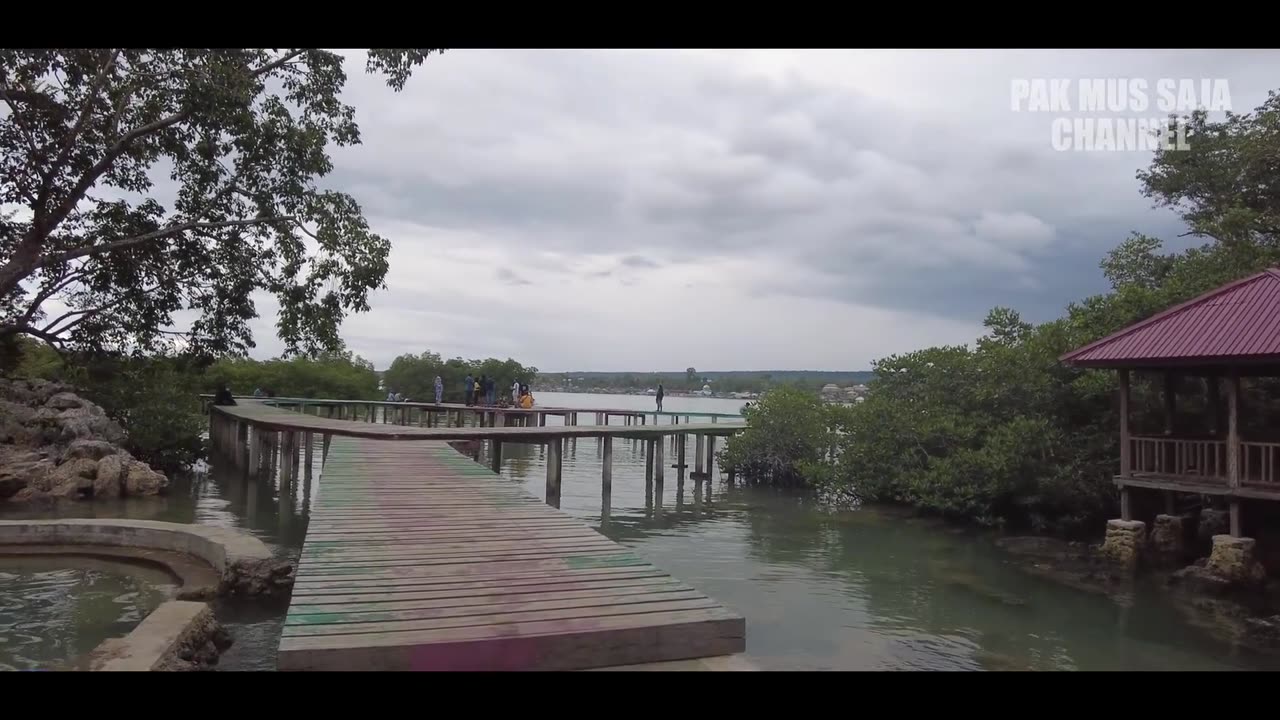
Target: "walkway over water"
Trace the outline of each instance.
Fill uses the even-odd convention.
[[[512,418],[532,418],[531,424],[544,425],[547,416],[562,416],[566,425],[577,425],[579,415],[593,414],[598,425],[606,425],[614,417],[623,418],[626,424],[658,424],[660,417],[668,417],[674,425],[683,417],[686,424],[694,418],[705,418],[714,423],[721,419],[742,420],[741,413],[728,413],[681,411],[663,411],[617,408],[587,408],[544,406],[528,408],[488,406],[480,404],[440,403],[401,401],[348,400],[319,398],[235,396],[238,401],[263,401],[279,406],[297,407],[303,410],[325,408],[333,418],[336,411],[340,417],[354,419],[361,417],[368,422],[376,422],[380,416],[385,423],[428,425],[438,416],[444,416],[447,425],[450,418],[457,417],[460,425],[463,415],[473,415],[483,419],[497,413]],[[202,401],[208,402],[213,399],[213,395],[201,394]],[[414,411],[417,411],[417,423],[413,422]],[[379,417],[377,409],[384,411]]]
[[[322,474],[322,486],[313,510],[279,651],[279,669],[456,670],[567,670],[729,655],[745,650],[745,620],[694,589],[671,578],[622,547],[438,442],[393,442],[339,436],[332,441]]]

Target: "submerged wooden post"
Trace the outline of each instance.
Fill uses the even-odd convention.
[[[500,473],[501,469],[502,455],[502,445],[501,441],[496,439],[491,441],[491,450],[490,467],[494,473]]]
[[[235,452],[235,465],[240,468],[244,468],[246,464],[246,455],[248,451],[249,427],[246,422],[238,422],[236,429],[237,438]]]
[[[602,471],[602,516],[606,517],[610,514],[611,506],[611,495],[613,452],[612,437],[606,436],[601,439],[603,448]]]
[[[663,494],[664,478],[665,477],[664,468],[665,462],[664,457],[665,447],[665,440],[660,440],[654,444],[653,460],[655,492],[659,505]]]
[[[715,452],[716,438],[711,434],[706,437],[706,455],[704,465],[704,471],[709,477],[713,469]]]
[[[304,433],[304,452],[305,456],[304,465],[304,471],[305,477],[309,479],[312,475],[313,471],[313,462],[314,440],[312,431]]]
[[[331,440],[331,434],[325,433],[322,437],[322,467],[327,458],[329,451]]]
[[[252,431],[248,444],[249,461],[248,468],[250,475],[256,475],[261,465],[262,442],[263,442],[262,434],[259,429],[255,427]]]
[[[695,435],[695,472],[702,474],[704,471],[704,462],[705,444],[706,436],[702,434]]]
[[[554,507],[559,508],[560,502],[561,468],[562,438],[557,437],[548,439],[546,457],[546,485],[545,490],[546,502]]]

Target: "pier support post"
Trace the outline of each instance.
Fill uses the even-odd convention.
[[[655,492],[658,505],[661,505],[665,475],[664,470],[665,462],[664,457],[665,447],[665,440],[660,440],[654,444],[653,451],[653,460]]]
[[[548,439],[546,457],[546,502],[554,507],[560,508],[561,474],[562,438],[557,438]]]
[[[608,517],[611,509],[611,495],[613,451],[612,437],[606,436],[601,439],[603,449],[602,472],[602,517]]]
[[[491,440],[491,453],[490,464],[491,470],[495,473],[500,473],[501,469],[502,455],[502,443],[498,440]]]
[[[705,444],[706,436],[702,434],[695,435],[695,470],[700,476],[704,471],[704,462]]]
[[[705,449],[704,472],[707,474],[709,479],[713,468],[714,462],[716,439],[714,435],[707,435],[705,439]]]
[[[257,474],[261,464],[261,448],[263,440],[262,434],[257,428],[253,428],[252,433],[249,438],[248,445],[248,471],[251,476]]]
[[[322,468],[327,459],[327,454],[328,456],[332,435],[327,433],[322,435]]]
[[[305,478],[310,479],[313,473],[313,462],[314,440],[312,432],[306,432],[304,436],[304,472]]]
[[[247,423],[242,422],[238,422],[236,430],[237,438],[235,452],[235,466],[243,469],[246,465],[246,455],[248,451],[249,427]]]

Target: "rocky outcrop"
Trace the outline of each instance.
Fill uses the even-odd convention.
[[[1228,534],[1230,525],[1229,520],[1229,511],[1206,508],[1201,511],[1198,526],[1198,538],[1206,544],[1210,543],[1214,536]]]
[[[292,563],[271,558],[255,560],[242,560],[228,563],[218,589],[219,595],[284,596],[294,587],[295,569]]]
[[[1115,565],[1127,568],[1136,569],[1145,546],[1145,523],[1138,521],[1129,521],[1113,519],[1108,521],[1104,542],[1099,551],[1101,556]]]
[[[1149,539],[1149,549],[1152,555],[1163,562],[1177,561],[1182,559],[1186,551],[1186,519],[1181,516],[1160,514],[1156,516]]]
[[[1213,539],[1213,548],[1209,558],[1203,558],[1173,574],[1171,582],[1194,592],[1211,595],[1224,595],[1253,594],[1264,588],[1266,583],[1266,571],[1255,557],[1256,541],[1251,538],[1235,538],[1228,535],[1215,535]]]
[[[0,379],[0,501],[17,502],[64,500],[127,495],[154,495],[162,493],[168,486],[167,478],[118,447],[126,438],[123,428],[106,416],[102,408],[80,397],[65,385],[39,380],[28,381]]]

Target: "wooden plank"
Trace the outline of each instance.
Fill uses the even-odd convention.
[[[280,669],[350,667],[372,653],[385,668],[438,669],[471,665],[477,669],[572,669],[722,655],[743,651],[746,622],[697,590],[675,580],[621,546],[439,442],[406,444],[334,435],[319,483],[280,647]],[[552,490],[558,496],[558,478],[552,477]]]
[[[534,622],[499,628],[487,626],[400,633],[373,633],[342,636],[340,644],[327,637],[282,638],[278,659],[280,670],[366,670],[469,671],[572,670],[709,657],[708,653],[720,648],[719,656],[740,653],[746,639],[742,618],[728,618],[704,612],[688,612],[551,622]]]

